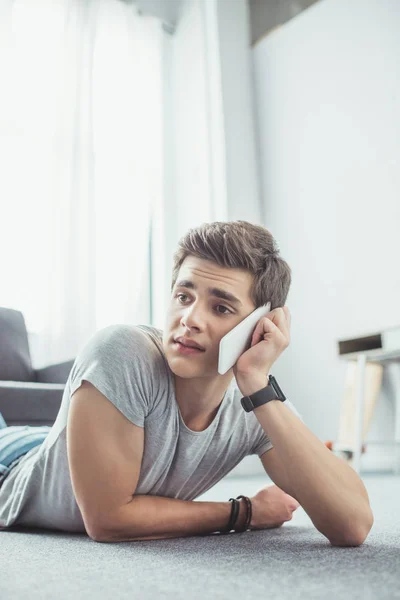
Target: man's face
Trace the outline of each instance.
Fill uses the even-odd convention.
[[[187,378],[218,375],[219,341],[226,334],[256,308],[250,297],[250,290],[254,275],[243,269],[223,268],[211,261],[188,255],[182,264],[172,292],[163,332],[163,347],[171,370],[180,377]],[[187,354],[183,352],[180,345],[174,341],[180,335],[203,346],[204,351]],[[236,298],[237,302],[233,299],[218,297],[215,292],[211,293],[208,288],[217,288]]]

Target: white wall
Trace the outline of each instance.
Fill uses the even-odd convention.
[[[337,357],[337,339],[372,333],[400,323],[400,272],[398,264],[400,253],[400,165],[400,3],[395,0],[322,0],[260,41],[253,49],[254,80],[256,97],[264,212],[264,223],[276,237],[282,253],[293,269],[293,284],[287,302],[292,314],[292,342],[275,366],[274,373],[288,397],[296,406],[311,429],[323,440],[337,439],[340,405],[343,393],[346,364]],[[389,368],[384,374],[383,387],[367,441],[393,437],[393,393],[389,393],[392,375]],[[369,447],[361,462],[361,470],[391,469],[393,448]]]
[[[261,218],[261,196],[255,128],[254,100],[251,75],[250,18],[247,0],[236,0],[232,2],[216,0],[221,79],[221,89],[224,137],[227,220],[243,219],[252,222],[259,222]]]

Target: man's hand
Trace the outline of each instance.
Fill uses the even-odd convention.
[[[269,312],[268,315],[259,320],[253,332],[250,348],[240,356],[233,368],[233,372],[238,385],[241,380],[246,381],[253,379],[255,380],[266,377],[274,363],[280,355],[288,346],[290,342],[290,330],[291,316],[288,307],[284,306],[275,309]]]
[[[292,514],[300,505],[294,498],[287,494],[276,485],[269,485],[261,489],[255,496],[250,498],[252,505],[252,518],[250,524],[250,529],[257,529],[276,528],[282,526],[284,522],[292,519]]]

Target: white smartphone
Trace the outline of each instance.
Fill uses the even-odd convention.
[[[270,302],[256,309],[231,330],[220,340],[218,370],[219,374],[225,374],[229,369],[233,367],[239,358],[251,345],[251,341],[253,333],[258,322],[262,317],[267,315],[270,311],[271,302]]]

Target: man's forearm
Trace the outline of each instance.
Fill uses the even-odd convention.
[[[372,527],[373,517],[366,488],[356,472],[341,459],[334,455],[304,424],[290,408],[280,401],[273,400],[255,409],[254,412],[283,462],[294,493],[295,497],[310,517],[317,529],[332,542],[350,540],[360,540],[355,544],[362,543]]]
[[[109,523],[97,528],[96,534],[91,536],[98,542],[137,541],[211,534],[227,527],[229,522],[232,504],[230,501],[224,502],[188,501],[166,497],[142,495],[135,495],[131,502],[121,507],[114,516],[110,518]],[[244,501],[240,499],[240,511],[235,527],[240,527],[245,521],[247,509]]]
[[[318,530],[322,533],[333,543],[348,540],[358,540],[361,544],[373,525],[373,517],[366,488],[354,469],[332,453],[304,424],[285,403],[278,400],[273,400],[253,410],[276,450],[284,466],[296,499],[307,513]],[[249,395],[263,388],[266,384],[265,380],[250,379],[241,381],[240,388],[244,395]]]

